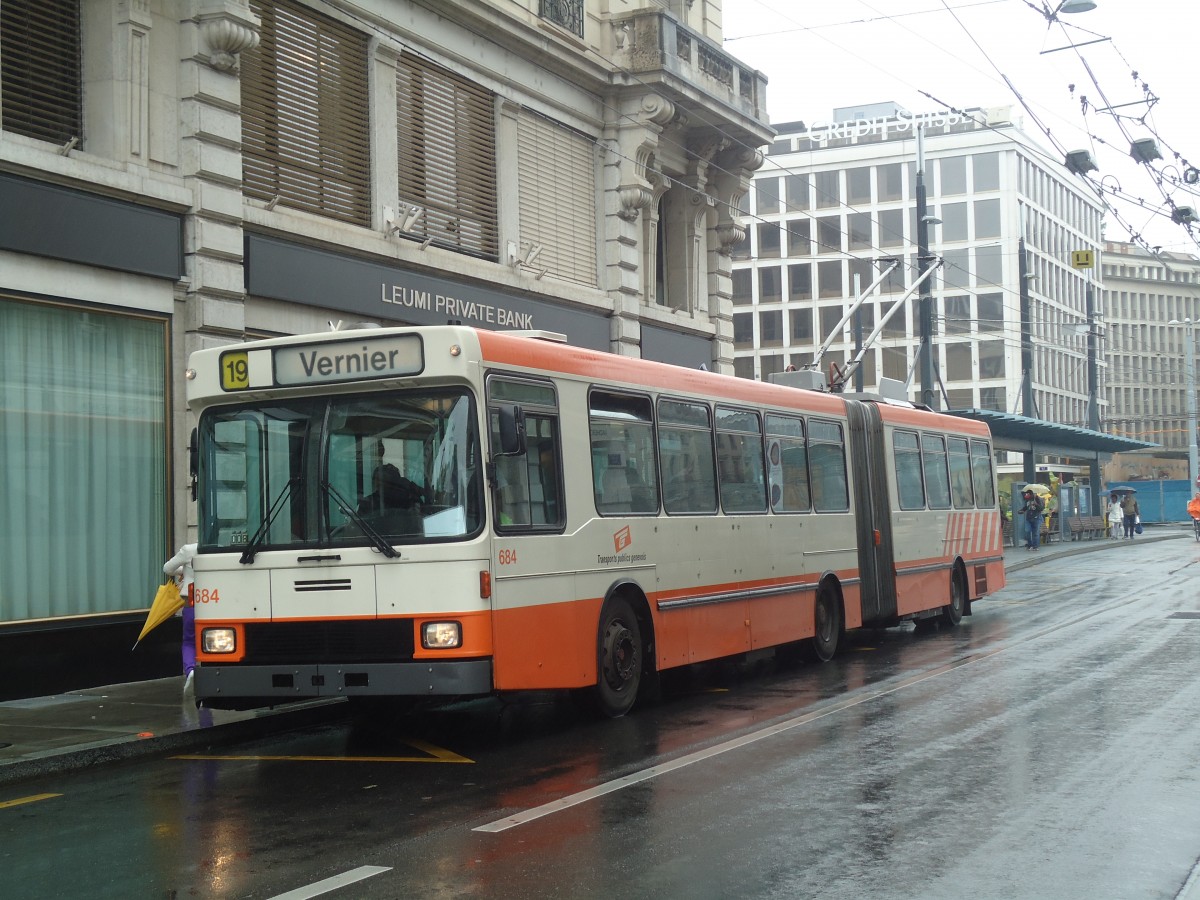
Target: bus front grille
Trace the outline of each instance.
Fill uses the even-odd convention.
[[[245,627],[246,654],[243,662],[248,665],[314,663],[380,663],[412,660],[414,650],[412,619],[389,619],[383,620],[271,623],[248,623]]]

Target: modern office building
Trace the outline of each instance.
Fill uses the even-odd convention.
[[[744,234],[736,208],[773,133],[766,121],[765,77],[722,51],[721,3],[713,0],[3,0],[0,9],[0,448],[0,630],[136,619],[162,580],[161,564],[189,534],[186,450],[191,423],[183,402],[182,374],[190,351],[252,337],[329,330],[330,323],[429,324],[457,320],[482,327],[562,331],[572,343],[629,355],[732,371],[731,250]]]
[[[999,410],[1079,427],[1088,426],[1087,286],[1098,270],[1072,268],[1073,252],[1100,250],[1102,207],[1054,155],[1040,147],[1006,108],[912,114],[891,103],[836,110],[832,122],[782,124],[744,207],[750,233],[734,252],[734,350],[736,374],[762,380],[788,366],[805,367],[842,319],[859,286],[865,291],[890,259],[900,264],[862,308],[862,334],[865,339],[901,301],[920,269],[916,212],[916,130],[922,129],[930,253],[944,262],[932,281],[937,406],[942,408]],[[877,340],[864,351],[862,369],[864,388],[875,389],[881,377],[909,382],[909,397],[918,399],[921,375],[913,372],[920,335],[915,292],[886,322]],[[819,368],[842,367],[856,355],[853,321],[833,336]],[[1032,410],[1023,403],[1023,343],[1032,360]],[[1027,270],[1021,268],[1021,246],[1027,253]]]
[[[1105,431],[1161,445],[1161,451],[1142,455],[1147,461],[1145,471],[1129,470],[1145,477],[1187,478],[1186,465],[1164,468],[1163,459],[1187,460],[1189,441],[1196,442],[1188,422],[1197,409],[1188,405],[1188,389],[1195,391],[1195,331],[1200,322],[1200,260],[1196,256],[1167,252],[1153,254],[1136,244],[1105,242],[1103,264],[1105,334],[1103,352],[1107,363]]]

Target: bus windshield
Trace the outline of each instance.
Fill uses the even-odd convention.
[[[202,478],[199,543],[202,551],[243,550],[251,562],[257,550],[329,547],[405,544],[462,539],[477,534],[483,523],[483,470],[471,396],[460,390],[423,390],[298,399],[211,409],[203,414],[198,429]]]

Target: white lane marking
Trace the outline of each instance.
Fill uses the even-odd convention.
[[[945,665],[924,674],[907,679],[893,686],[856,699],[840,702],[829,708],[804,714],[761,730],[749,733],[714,746],[597,786],[472,829],[478,832],[498,833],[589,801],[661,775],[671,772],[748,745],[928,680],[999,653],[1003,647],[956,662]]]
[[[362,866],[339,875],[334,876],[312,884],[298,888],[283,894],[277,895],[269,900],[308,900],[371,877],[391,870],[391,867],[367,866]]]

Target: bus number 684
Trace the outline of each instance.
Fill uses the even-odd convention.
[[[500,565],[506,565],[515,564],[517,561],[517,553],[515,549],[500,549],[498,555],[498,560]]]

